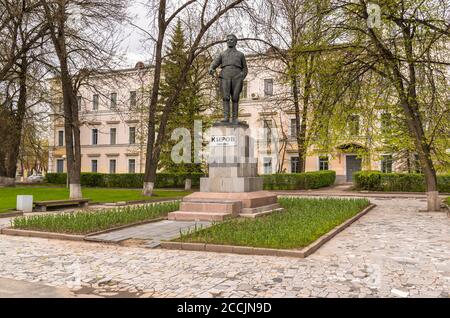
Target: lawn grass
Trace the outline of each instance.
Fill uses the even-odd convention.
[[[83,197],[91,199],[91,202],[98,202],[102,203],[109,202],[142,200],[155,200],[174,197],[184,197],[192,192],[164,190],[156,190],[153,197],[142,196],[140,189],[122,189],[100,188],[82,188]],[[0,213],[5,212],[16,207],[16,195],[33,195],[33,201],[52,200],[60,200],[69,198],[69,190],[64,187],[57,187],[27,186],[25,187],[10,187],[0,188]]]
[[[446,199],[446,203],[449,207],[450,205],[450,197],[447,197]]]
[[[12,228],[19,229],[59,233],[72,234],[86,234],[109,229],[119,226],[137,222],[150,220],[165,216],[170,212],[175,211],[179,209],[179,201],[175,202],[168,202],[151,204],[139,206],[134,206],[111,209],[106,209],[98,211],[86,211],[74,213],[70,213],[48,214],[14,218],[11,222]]]
[[[175,241],[228,245],[285,249],[301,248],[308,245],[343,222],[357,214],[370,204],[367,199],[355,199],[313,198],[280,198],[279,202],[285,211],[280,213],[272,214],[265,217],[254,219],[234,219],[216,224],[208,228],[184,233]]]

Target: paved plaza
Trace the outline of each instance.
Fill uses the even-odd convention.
[[[450,220],[445,213],[424,213],[418,211],[426,206],[425,199],[396,199],[370,198],[378,206],[334,238],[314,254],[305,259],[261,256],[252,256],[154,249],[83,242],[74,242],[0,235],[0,296],[6,297],[5,286],[12,279],[20,282],[64,288],[73,296],[90,294],[106,297],[130,296],[139,297],[450,297]],[[27,295],[29,288],[24,290],[23,296]]]

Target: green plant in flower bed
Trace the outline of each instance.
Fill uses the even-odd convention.
[[[87,234],[137,222],[150,220],[165,216],[170,212],[175,211],[179,209],[179,201],[171,202],[159,203],[148,205],[129,207],[123,207],[112,209],[106,209],[98,211],[91,211],[72,213],[49,214],[16,218],[11,221],[13,228],[18,229],[60,233],[75,234]]]
[[[190,242],[257,247],[287,249],[301,248],[308,245],[337,226],[358,213],[370,204],[367,199],[345,199],[323,198],[316,199],[304,198],[280,198],[279,202],[285,210],[282,212],[255,219],[233,219],[220,223],[215,224],[211,227],[197,231],[194,230],[183,234],[175,241]]]

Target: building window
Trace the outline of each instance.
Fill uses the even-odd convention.
[[[58,146],[60,147],[64,146],[64,131],[60,130],[62,131],[58,131]]]
[[[297,123],[296,119],[291,119],[290,122],[290,132],[291,138],[297,138],[297,129],[296,125]]]
[[[267,96],[272,96],[273,94],[273,79],[264,79],[264,95]]]
[[[299,157],[291,157],[291,173],[300,173],[300,166]]]
[[[135,109],[137,105],[137,96],[136,91],[130,91],[130,107],[131,109]]]
[[[264,169],[264,174],[272,174],[272,158],[265,158],[263,159]]]
[[[244,81],[243,84],[243,86],[240,96],[241,99],[247,99],[248,82],[249,81]]]
[[[82,96],[77,96],[77,105],[80,110],[82,103]]]
[[[57,159],[57,173],[63,173],[64,171],[64,159]]]
[[[97,145],[98,143],[98,129],[92,129],[92,145]]]
[[[128,166],[128,172],[131,173],[135,173],[136,169],[136,163],[135,159],[129,159]]]
[[[110,128],[110,143],[111,145],[115,145],[116,143],[116,128]]]
[[[99,96],[98,94],[94,94],[93,97],[93,108],[94,112],[96,110],[98,110],[99,102]]]
[[[355,136],[357,136],[359,133],[359,116],[357,115],[351,115],[348,122],[349,124],[349,129],[350,135]]]
[[[392,173],[392,169],[393,161],[392,155],[384,155],[382,156],[381,165],[381,171],[384,173]]]
[[[96,160],[92,160],[91,163],[91,172],[96,173],[97,173],[98,169],[98,161]]]
[[[117,107],[117,93],[111,93],[111,104],[110,108],[112,109],[116,109]]]
[[[319,156],[319,169],[320,171],[325,170],[329,170],[329,160],[328,156]]]
[[[111,174],[115,174],[116,172],[116,161],[115,159],[111,159],[109,162],[109,173]]]
[[[129,144],[135,144],[136,142],[136,128],[134,127],[129,127]]]

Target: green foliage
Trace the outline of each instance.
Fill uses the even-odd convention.
[[[348,219],[352,217],[369,205],[369,201],[365,199],[335,199],[325,198],[321,199],[299,198],[280,198],[279,202],[285,210],[282,212],[255,219],[234,219],[216,224],[209,228],[184,233],[177,241],[257,247],[287,249],[300,248],[306,246]]]
[[[99,173],[83,173],[81,176],[81,183],[83,186],[94,187],[105,187],[105,181],[103,175]]]
[[[81,173],[81,186],[115,188],[142,188],[144,174],[112,174],[90,173]],[[196,172],[191,173],[188,172],[184,173],[157,173],[155,188],[184,188],[185,180],[189,178],[192,180],[192,186],[197,187],[200,185],[200,179],[205,174]],[[46,176],[46,182],[50,184],[66,184],[66,173],[48,173]]]
[[[383,173],[379,171],[361,171],[353,174],[355,188],[361,190],[394,192],[398,191],[407,192],[422,192],[426,191],[426,186],[424,174],[412,173]],[[450,175],[437,175],[438,183],[438,190],[441,192],[450,192]]]
[[[335,181],[336,177],[335,171],[317,171],[315,172],[298,173],[286,174],[280,174],[264,175],[264,189],[269,190],[292,190],[315,189],[332,185]]]
[[[194,146],[193,142],[194,134],[194,120],[202,120],[203,131],[205,131],[210,120],[207,116],[201,115],[207,108],[203,92],[204,88],[204,78],[207,73],[208,63],[199,56],[194,62],[188,74],[185,85],[174,104],[171,115],[167,124],[167,141],[163,145],[158,167],[165,171],[176,173],[202,173],[202,165],[199,163],[185,162],[181,163],[173,163],[171,156],[171,152],[173,148],[180,140],[171,140],[172,133],[175,129],[184,128],[190,132],[191,138],[191,158],[194,158]],[[162,70],[164,77],[161,83],[160,94],[160,107],[173,95],[179,83],[181,72],[188,59],[186,39],[182,25],[180,19],[173,30],[167,55],[162,65]]]
[[[45,177],[45,181],[50,184],[66,184],[67,180],[67,173],[47,173]]]
[[[179,201],[172,202],[152,204],[135,207],[128,207],[112,209],[106,209],[99,211],[95,211],[72,213],[51,214],[25,217],[19,217],[12,220],[12,227],[18,229],[73,234],[86,234],[108,229],[119,226],[137,222],[151,220],[156,218],[165,216],[170,212],[175,211],[179,209]]]

